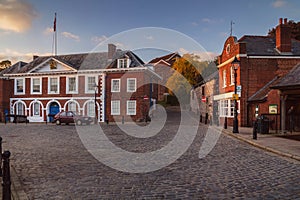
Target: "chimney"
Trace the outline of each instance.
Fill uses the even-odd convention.
[[[276,48],[281,52],[286,52],[284,53],[291,52],[291,27],[288,25],[287,18],[284,19],[284,24],[282,18],[279,19],[279,24],[276,28]]]
[[[108,59],[112,59],[116,51],[116,46],[113,44],[108,44]]]
[[[33,55],[33,60],[37,59],[39,56],[35,55]]]

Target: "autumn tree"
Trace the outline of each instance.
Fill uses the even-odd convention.
[[[1,61],[0,64],[0,70],[2,70],[11,66],[11,61],[7,60],[3,60],[5,61]]]

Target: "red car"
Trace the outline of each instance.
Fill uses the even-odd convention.
[[[94,121],[92,117],[79,115],[72,111],[62,111],[60,112],[54,116],[54,117],[53,123],[56,123],[56,125],[60,125],[60,124],[64,123],[68,125],[70,123],[76,123],[78,125],[86,124],[88,125],[92,123]]]

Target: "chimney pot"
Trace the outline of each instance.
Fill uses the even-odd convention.
[[[284,18],[284,24],[287,24],[287,18]]]
[[[283,23],[283,19],[281,18],[279,18],[279,24],[282,24]]]

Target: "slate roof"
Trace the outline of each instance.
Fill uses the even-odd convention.
[[[20,61],[11,66],[5,69],[0,72],[0,76],[4,75],[2,74],[7,74],[16,72],[23,67],[29,63],[27,63]]]
[[[248,102],[255,102],[257,101],[262,102],[267,100],[267,97],[270,91],[271,91],[271,87],[278,83],[280,80],[280,78],[276,76],[273,80],[272,80],[259,90],[250,97],[248,98]]]
[[[116,62],[117,58],[129,57],[131,61],[130,67],[137,67],[142,65],[145,63],[136,55],[130,51],[124,51],[118,50],[114,55],[112,59],[108,59],[108,53],[106,52],[89,53],[73,54],[66,55],[50,56],[44,56],[38,57],[31,62],[27,63],[21,62],[23,63],[21,69],[18,64],[18,63],[11,67],[6,70],[2,71],[1,75],[8,74],[17,74],[28,73],[36,67],[48,60],[52,58],[56,59],[56,60],[65,64],[77,70],[90,70],[99,69],[112,68],[116,68],[117,66]]]
[[[148,63],[154,64],[160,61],[161,60],[163,60],[171,65],[176,61],[171,59],[174,57],[182,57],[176,52],[174,53],[168,54],[164,56],[158,57],[153,59]]]
[[[284,76],[283,76],[279,82],[272,87],[272,88],[277,89],[289,89],[287,88],[293,89],[294,87],[294,89],[298,87],[299,89],[300,85],[300,64],[298,64],[288,73]]]
[[[246,43],[246,47],[247,55],[260,55],[271,56],[282,55],[277,51],[276,46],[276,40],[274,37],[266,36],[258,36],[244,35],[243,37],[238,40],[238,42],[242,43]],[[291,56],[300,55],[300,41],[293,39],[292,40],[292,49]]]

